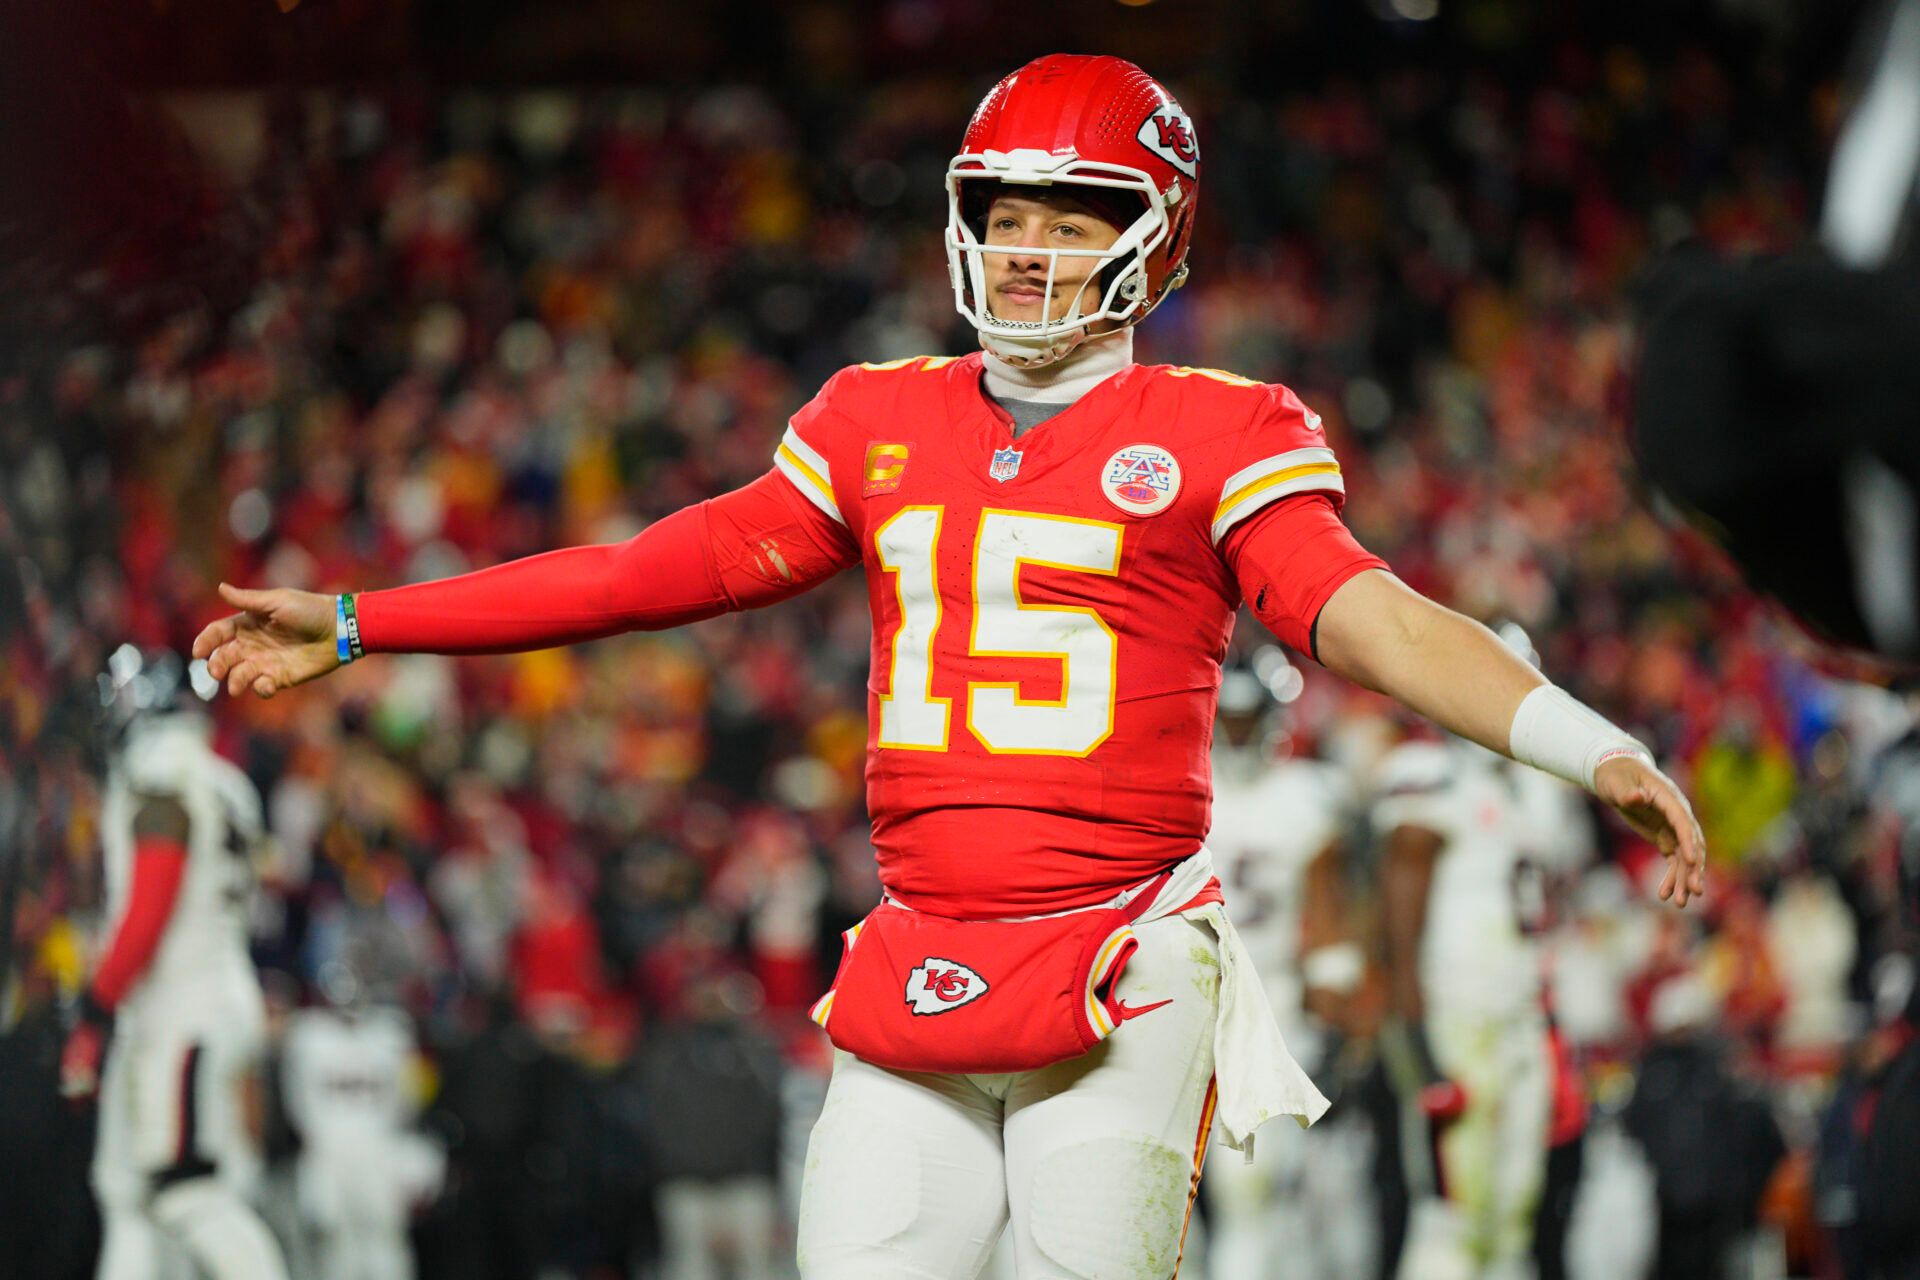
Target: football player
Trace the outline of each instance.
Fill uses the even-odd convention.
[[[270,696],[374,651],[500,652],[673,626],[790,598],[858,563],[873,612],[867,787],[884,900],[850,939],[839,978],[814,1011],[838,1049],[827,1102],[811,1139],[798,1240],[803,1274],[834,1279],[971,1276],[1007,1228],[1021,1276],[1172,1275],[1215,1112],[1236,1147],[1273,1115],[1315,1118],[1327,1105],[1289,1054],[1230,922],[1207,854],[1208,746],[1221,661],[1239,601],[1292,647],[1470,738],[1591,787],[1673,856],[1663,891],[1681,904],[1705,887],[1702,841],[1684,798],[1639,743],[1543,680],[1481,627],[1415,594],[1353,540],[1338,516],[1345,486],[1319,420],[1289,389],[1218,371],[1133,363],[1131,329],[1185,280],[1202,164],[1192,119],[1167,90],[1133,64],[1109,56],[1037,58],[995,86],[978,108],[947,171],[947,255],[956,302],[984,349],[843,369],[791,421],[767,473],[748,486],[664,518],[626,543],[553,552],[436,583],[340,596],[221,587],[237,613],[208,625],[194,645],[232,692]],[[1115,1031],[1131,1017],[1151,1018],[1150,1033]]]
[[[411,1128],[417,1108],[408,1088],[418,1050],[411,1019],[399,1008],[374,1002],[359,974],[337,959],[323,966],[317,985],[325,1003],[297,1011],[289,1022],[281,1074],[288,1116],[302,1140],[297,1173],[298,1198],[303,1217],[318,1238],[320,1273],[330,1280],[410,1280],[415,1273],[407,1236],[412,1209],[438,1190],[444,1170],[444,1153]]]
[[[1212,756],[1213,808],[1208,843],[1234,918],[1291,1051],[1320,1078],[1338,1042],[1320,1012],[1336,1018],[1365,975],[1365,954],[1344,929],[1340,860],[1352,790],[1340,771],[1311,757],[1277,751],[1287,743],[1284,705],[1300,692],[1301,675],[1275,648],[1256,655],[1255,670],[1229,669],[1222,678]],[[1366,1136],[1357,1126],[1335,1124],[1332,1117],[1305,1133],[1278,1132],[1262,1138],[1252,1160],[1216,1156],[1203,1183],[1208,1215],[1207,1271],[1220,1280],[1240,1280],[1269,1273],[1280,1258],[1292,1280],[1364,1275],[1373,1272]]]
[[[1405,1098],[1401,1145],[1407,1161],[1411,1214],[1398,1274],[1406,1280],[1513,1280],[1533,1274],[1532,1227],[1546,1172],[1558,1066],[1546,1016],[1541,935],[1548,925],[1549,885],[1586,856],[1588,827],[1575,791],[1540,773],[1520,768],[1468,741],[1403,743],[1381,762],[1372,818],[1384,842],[1382,904],[1392,1018],[1385,1039],[1387,1069]]]
[[[245,774],[213,752],[210,723],[193,696],[212,697],[219,686],[195,663],[191,674],[173,654],[147,655],[127,645],[115,652],[100,683],[106,718],[123,735],[112,755],[102,813],[103,857],[110,931],[61,1057],[62,1091],[73,1100],[98,1099],[100,1111],[92,1178],[104,1225],[99,1280],[147,1280],[161,1265],[168,1238],[214,1280],[275,1280],[286,1273],[278,1246],[247,1200],[258,1166],[256,1111],[265,1019],[263,994],[247,948],[246,909],[252,882],[251,854],[262,832],[260,798]]]

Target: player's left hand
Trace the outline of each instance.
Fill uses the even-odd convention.
[[[1704,894],[1706,883],[1706,841],[1688,800],[1671,778],[1644,760],[1633,756],[1618,756],[1601,764],[1595,774],[1594,793],[1618,812],[1634,830],[1657,846],[1669,862],[1659,888],[1659,897],[1684,908],[1692,897]]]
[[[78,1020],[69,1032],[62,1050],[60,1065],[60,1089],[63,1097],[75,1103],[89,1103],[98,1096],[101,1072],[111,1028],[111,1016],[90,998],[82,997]]]

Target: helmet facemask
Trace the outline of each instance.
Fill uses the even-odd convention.
[[[977,329],[984,348],[1012,364],[1032,368],[1055,363],[1088,340],[1121,331],[1144,317],[1160,299],[1149,297],[1148,260],[1167,240],[1171,231],[1164,199],[1144,171],[1118,165],[1081,162],[1070,154],[988,152],[956,156],[947,173],[949,218],[946,251],[957,310]],[[1048,190],[1056,186],[1138,194],[1142,210],[1104,250],[986,244],[983,215],[978,229],[966,206],[965,185],[995,180],[1002,184]],[[1001,319],[991,312],[986,263],[988,254],[1046,257],[1048,265],[1039,321]],[[1098,264],[1080,283],[1062,315],[1053,317],[1057,273],[1062,258],[1096,259]],[[1090,327],[1104,322],[1110,326],[1095,332]]]
[[[108,657],[107,668],[96,677],[98,704],[96,711],[94,748],[99,764],[107,764],[125,748],[130,738],[144,729],[198,713],[216,696],[221,685],[208,673],[205,659],[183,662],[178,654],[165,650],[146,650],[123,643]]]

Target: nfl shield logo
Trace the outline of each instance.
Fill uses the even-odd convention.
[[[1004,482],[1014,478],[1017,474],[1021,463],[1022,455],[1019,450],[1010,447],[995,450],[991,459],[989,475],[997,481]]]

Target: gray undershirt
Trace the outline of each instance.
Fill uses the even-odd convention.
[[[996,403],[1006,410],[1013,420],[1012,437],[1017,440],[1037,426],[1070,407],[1070,403],[1053,403],[997,397],[993,397]]]

